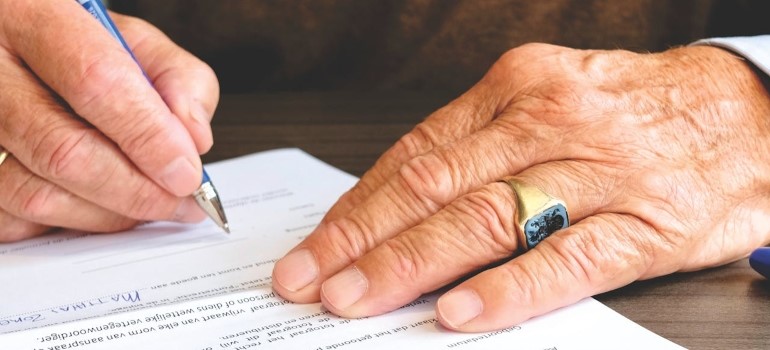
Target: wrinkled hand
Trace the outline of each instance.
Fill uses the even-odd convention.
[[[198,153],[207,151],[213,143],[209,123],[218,100],[218,83],[210,68],[174,44],[157,29],[140,20],[115,14],[113,18],[152,82],[148,82],[139,67],[116,40],[75,1],[45,0],[3,0],[0,4],[0,145],[13,154],[0,167],[0,242],[32,237],[53,227],[66,227],[94,231],[113,231],[123,229],[145,220],[198,221],[205,216],[188,196],[201,184],[201,165]]]
[[[709,47],[687,47],[656,54],[639,54],[622,51],[583,51],[533,43],[507,52],[473,89],[426,119],[388,151],[351,191],[343,195],[318,228],[274,267],[274,288],[284,297],[299,302],[321,301],[331,312],[348,317],[362,317],[391,311],[422,295],[465,277],[472,276],[439,297],[437,316],[444,326],[459,331],[485,331],[509,326],[592,295],[623,286],[632,281],[723,264],[744,257],[753,248],[770,241],[770,97],[747,63],[723,50]],[[566,201],[572,226],[557,232],[523,255],[512,222],[516,211],[513,193],[507,185],[495,181],[510,174]]]

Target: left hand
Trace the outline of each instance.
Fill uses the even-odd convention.
[[[592,295],[615,289],[640,279],[720,265],[746,256],[753,248],[770,242],[770,96],[749,65],[726,51],[710,47],[686,47],[655,54],[639,54],[623,51],[585,51],[532,43],[507,52],[475,87],[425,120],[387,152],[350,192],[343,196],[312,234],[276,264],[273,274],[275,291],[295,302],[321,301],[333,313],[348,317],[363,317],[391,311],[427,293],[505,259],[516,258],[481,272],[451,289],[438,300],[437,315],[443,326],[460,331],[485,331],[510,326]],[[516,211],[512,190],[498,180],[510,174],[566,202],[572,226],[555,233],[522,255],[512,219]]]

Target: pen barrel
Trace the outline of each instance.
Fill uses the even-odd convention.
[[[131,50],[109,15],[108,10],[100,0],[75,0],[84,8],[107,29],[112,36],[121,43],[121,44],[131,56],[138,65],[138,61]]]
[[[202,178],[202,184],[204,184],[210,182],[211,182],[210,178],[205,169],[203,169]]]

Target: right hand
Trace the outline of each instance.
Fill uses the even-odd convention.
[[[199,154],[208,151],[213,142],[209,123],[218,102],[219,88],[214,72],[205,64],[173,43],[157,29],[142,20],[112,13],[113,18],[152,83],[148,82],[139,67],[116,40],[86,11],[75,1],[49,0],[2,0],[0,5],[0,145],[13,154],[0,167],[0,241],[14,241],[38,235],[56,226],[97,232],[122,230],[148,220],[198,221],[206,217],[189,195],[200,185],[202,168]]]

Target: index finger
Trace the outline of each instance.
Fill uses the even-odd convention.
[[[183,124],[172,113],[152,85],[148,82],[139,66],[119,43],[86,11],[73,1],[39,0],[3,2],[1,13],[14,13],[9,18],[10,24],[5,26],[5,36],[10,46],[41,79],[67,102],[73,110],[117,144],[120,148],[142,172],[168,191],[178,196],[189,195],[200,185],[202,166],[193,141]]]

